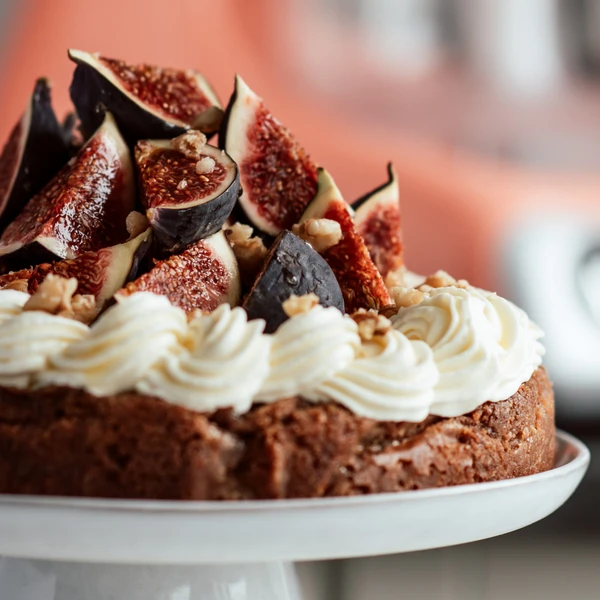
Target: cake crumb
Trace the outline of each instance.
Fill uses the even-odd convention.
[[[324,219],[309,219],[299,224],[293,225],[292,232],[299,237],[310,244],[318,253],[322,253],[339,243],[342,238],[342,233],[340,224],[336,221],[322,218]]]
[[[76,278],[64,278],[53,274],[49,274],[25,304],[23,308],[24,311],[43,311],[55,315],[79,321],[83,323],[89,323],[95,318],[97,311],[95,296],[75,294],[79,283]]]
[[[207,142],[207,138],[202,132],[195,130],[190,130],[171,140],[171,147],[175,150],[179,151],[189,158],[194,158],[199,159],[202,151]]]
[[[319,297],[315,293],[311,293],[301,296],[292,295],[282,303],[282,307],[287,316],[291,317],[309,312],[309,311],[320,303]]]
[[[213,172],[216,164],[213,158],[209,157],[210,156],[205,156],[196,163],[196,172],[201,175],[205,174],[209,174]]]
[[[136,211],[132,211],[127,215],[126,220],[126,228],[129,235],[129,239],[133,239],[144,232],[148,229],[150,225],[148,220],[146,216]]]
[[[424,291],[405,287],[396,287],[391,289],[391,295],[395,305],[399,308],[403,308],[416,305],[423,301],[425,297]]]
[[[387,318],[376,311],[372,309],[368,310],[360,309],[351,315],[358,327],[358,334],[363,342],[367,342],[372,340],[377,336],[385,336],[391,329],[391,321]]]
[[[238,262],[242,278],[246,284],[250,285],[255,279],[263,265],[267,254],[267,250],[262,239],[257,236],[252,237],[253,231],[252,226],[235,223],[225,231],[226,235]]]

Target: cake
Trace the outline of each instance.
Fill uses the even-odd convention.
[[[553,468],[555,450],[554,397],[543,363],[542,331],[512,302],[440,271],[428,277],[413,274],[404,263],[397,175],[390,164],[388,182],[349,207],[328,172],[319,168],[240,77],[226,111],[200,73],[125,63],[78,51],[69,51],[77,66],[71,90],[83,140],[48,119],[49,93],[39,82],[23,119],[16,126],[0,158],[3,185],[0,194],[0,398],[0,493],[182,500],[237,500],[360,495],[477,483],[530,475]],[[32,142],[51,121],[51,134],[71,158],[42,182],[24,181],[42,152]],[[220,126],[219,149],[206,141]]]

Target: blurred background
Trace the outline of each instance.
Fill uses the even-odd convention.
[[[5,137],[23,110],[36,76],[47,75],[54,83],[55,104],[60,115],[69,111],[68,87],[73,68],[65,53],[70,46],[130,61],[199,69],[212,81],[225,104],[231,92],[234,73],[239,71],[317,160],[331,171],[349,202],[384,181],[386,161],[392,160],[398,172],[402,194],[407,264],[413,270],[426,273],[442,268],[477,285],[496,290],[518,302],[546,331],[547,365],[556,384],[559,425],[579,435],[600,455],[600,0],[169,0],[104,0],[95,3],[75,0],[0,0],[0,137]],[[493,599],[499,598],[590,599],[600,597],[600,517],[600,467],[595,460],[581,489],[567,506],[541,524],[503,538],[457,548],[400,556],[312,565],[304,569],[308,598],[388,599],[394,598]]]

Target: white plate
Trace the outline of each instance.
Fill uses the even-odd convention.
[[[513,531],[546,517],[566,501],[582,479],[589,462],[589,453],[583,443],[560,431],[557,437],[558,451],[557,466],[549,472],[510,480],[419,491],[340,498],[269,501],[222,502],[133,501],[22,496],[0,496],[0,555],[51,560],[166,565],[312,560],[407,552],[474,541]]]

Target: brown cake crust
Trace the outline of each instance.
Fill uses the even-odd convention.
[[[542,367],[509,400],[486,404],[469,414],[455,418],[429,417],[419,424],[383,422],[360,418],[336,403],[311,404],[298,398],[282,399],[272,404],[255,406],[249,413],[237,417],[226,409],[210,414],[196,413],[151,397],[129,392],[101,399],[71,388],[49,388],[33,392],[0,388],[0,493],[160,499],[237,499],[339,496],[418,489],[504,479],[537,473],[553,467],[555,438],[553,391]]]

